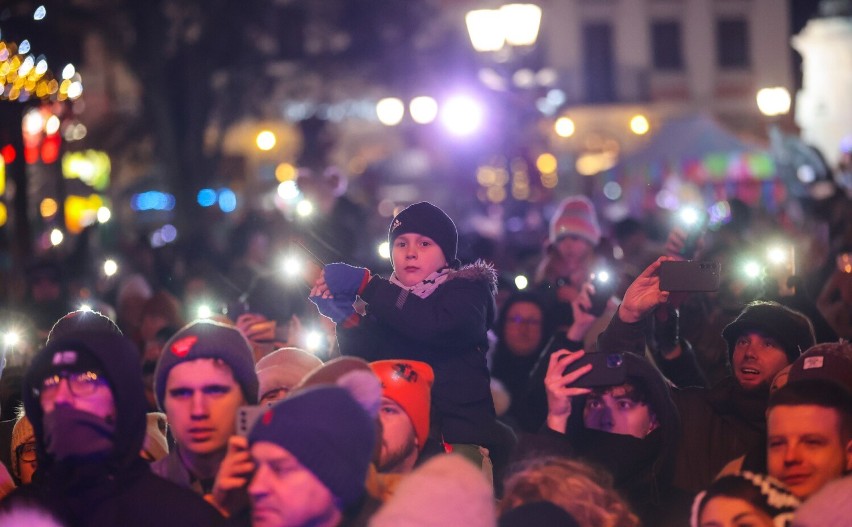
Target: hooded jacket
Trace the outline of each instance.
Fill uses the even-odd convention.
[[[342,354],[359,356],[371,362],[386,359],[405,359],[427,362],[433,369],[436,378],[432,388],[433,432],[440,431],[445,442],[487,445],[493,440],[496,418],[489,384],[490,378],[486,363],[486,354],[488,347],[487,332],[495,317],[496,270],[490,265],[480,261],[449,272],[448,279],[424,299],[378,276],[372,278],[360,296],[367,303],[366,314],[356,326],[348,328],[338,325],[337,337]]]
[[[3,502],[3,506],[9,506],[18,500],[35,501],[44,506],[70,527],[111,525],[134,526],[159,526],[218,525],[222,520],[218,513],[200,497],[152,474],[146,461],[140,457],[146,428],[146,406],[139,364],[139,355],[131,341],[117,334],[105,332],[79,332],[51,342],[35,356],[25,376],[23,388],[23,404],[35,431],[39,464],[34,483],[19,489]],[[98,362],[112,393],[115,406],[115,428],[113,448],[106,458],[96,461],[73,459],[58,461],[47,451],[42,406],[34,388],[38,387],[50,368],[55,354],[63,351],[75,351],[86,354]]]
[[[642,357],[624,353],[624,365],[628,382],[641,387],[647,394],[647,404],[656,416],[659,426],[643,438],[585,428],[583,417],[586,396],[573,397],[571,414],[564,435],[545,426],[540,434],[524,447],[525,451],[551,450],[555,453],[579,458],[604,468],[613,476],[615,488],[622,494],[642,520],[644,525],[683,525],[688,519],[690,497],[677,492],[671,484],[674,458],[673,454],[679,439],[680,417],[672,399],[668,384],[656,368]]]
[[[706,488],[713,480],[726,463],[765,444],[765,413],[768,396],[768,389],[745,391],[732,375],[710,388],[688,388],[672,390],[672,396],[681,416],[681,438],[676,450],[674,484],[682,490],[694,493]],[[599,338],[599,347],[626,350],[637,353],[644,348],[644,322],[624,323],[616,314]]]

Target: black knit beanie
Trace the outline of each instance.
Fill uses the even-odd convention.
[[[374,449],[377,434],[375,421],[344,388],[328,385],[321,385],[306,389],[275,404],[256,420],[248,436],[249,446],[261,442],[269,442],[286,450],[317,477],[341,502],[343,510],[356,503],[365,492],[365,480]]]
[[[70,312],[56,321],[49,332],[46,343],[80,332],[102,331],[122,335],[122,332],[116,324],[106,316],[96,311],[82,309]]]
[[[429,202],[418,202],[407,207],[397,214],[391,222],[388,232],[388,241],[392,251],[394,241],[397,236],[408,233],[414,233],[429,237],[440,247],[449,265],[454,268],[458,268],[460,263],[457,257],[458,235],[456,227],[451,218],[439,208]]]
[[[801,313],[786,307],[776,302],[759,301],[748,304],[733,322],[723,328],[722,335],[728,346],[729,359],[732,360],[733,354],[737,339],[744,334],[751,332],[757,332],[772,338],[782,347],[788,359],[789,363],[793,363],[803,352],[815,344],[815,335],[811,321]]]

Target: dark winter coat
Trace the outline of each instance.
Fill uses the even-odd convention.
[[[686,491],[696,493],[706,488],[728,462],[764,444],[765,440],[765,413],[768,397],[768,390],[744,391],[732,376],[724,379],[711,388],[672,389],[672,396],[681,416],[681,437],[675,460],[674,485]],[[598,341],[598,350],[636,351],[645,347],[636,345],[638,341],[644,343],[643,322],[631,324],[623,322],[616,314]]]
[[[492,441],[496,421],[486,360],[488,346],[487,332],[495,317],[496,272],[492,266],[483,262],[478,262],[450,272],[448,279],[426,298],[421,298],[381,277],[374,276],[360,296],[367,303],[366,314],[355,327],[345,328],[339,325],[337,333],[341,354],[358,356],[370,361],[386,359],[406,359],[426,362],[434,369],[435,380],[432,390],[432,433],[439,432],[447,443],[467,443],[487,446]]]
[[[18,489],[0,504],[4,508],[11,508],[28,501],[47,509],[68,527],[120,525],[125,527],[162,526],[213,526],[222,524],[222,517],[199,496],[153,474],[139,453],[143,443],[146,426],[146,406],[139,364],[139,355],[131,341],[115,333],[76,333],[52,342],[36,355],[25,377],[23,392],[25,410],[34,427],[39,465],[34,483]],[[86,352],[99,360],[113,395],[116,412],[114,448],[107,458],[96,461],[67,460],[57,463],[47,451],[41,404],[33,390],[40,382],[56,351],[73,350]]]

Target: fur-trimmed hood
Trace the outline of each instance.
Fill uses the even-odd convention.
[[[497,271],[493,264],[481,259],[479,259],[471,264],[465,265],[460,268],[449,273],[448,280],[457,279],[480,280],[488,284],[490,292],[494,295],[497,291],[498,277]]]

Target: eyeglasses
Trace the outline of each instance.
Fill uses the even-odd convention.
[[[36,442],[28,442],[20,445],[16,447],[15,451],[18,461],[28,462],[32,462],[36,461]]]
[[[91,395],[101,386],[105,386],[105,380],[97,373],[92,371],[78,372],[67,372],[63,371],[43,379],[41,388],[34,390],[36,396],[51,398],[55,397],[60,385],[62,378],[66,380],[69,389],[72,395],[79,397],[83,397]]]
[[[520,324],[518,325],[524,324],[522,325],[533,326],[539,325],[543,322],[541,318],[526,318],[518,315],[507,317],[507,323]]]

